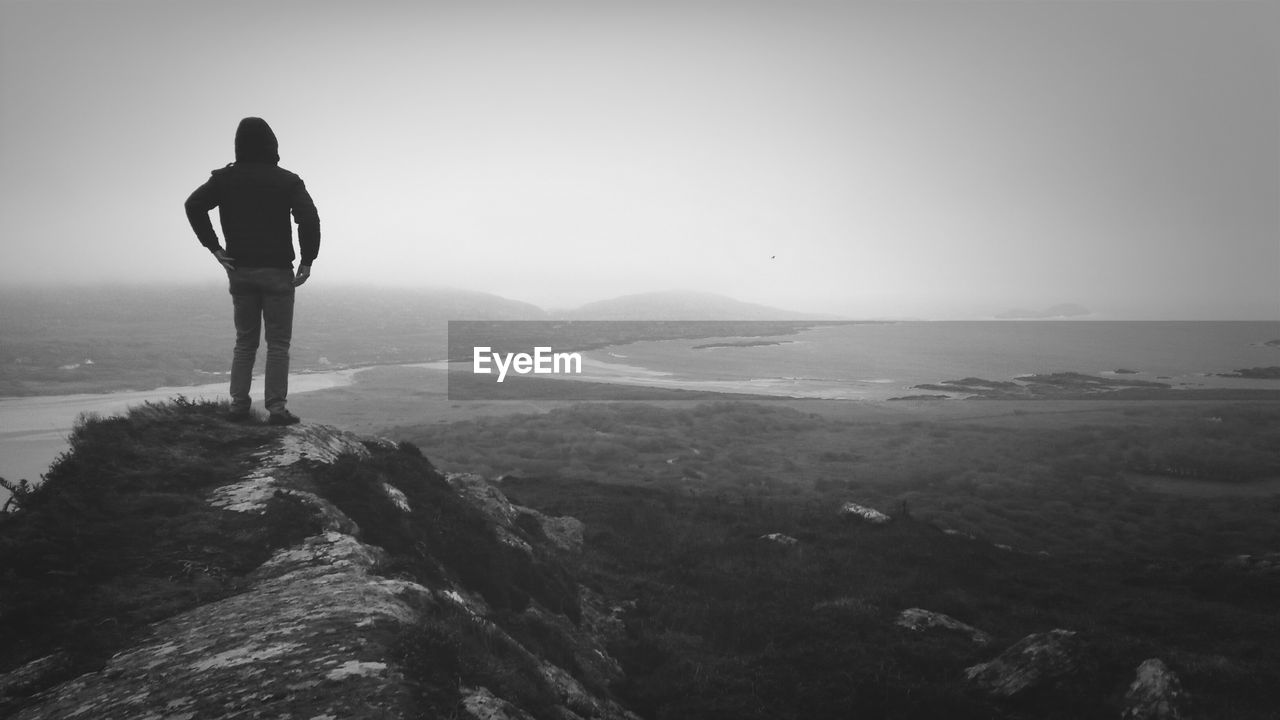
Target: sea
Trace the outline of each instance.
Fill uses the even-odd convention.
[[[1280,322],[975,321],[971,322],[910,322],[819,325],[792,335],[638,342],[585,352],[583,379],[678,388],[727,391],[791,397],[876,401],[922,392],[912,386],[973,377],[1003,381],[1034,374],[1068,372],[1162,382],[1176,388],[1280,388],[1280,381],[1222,377],[1239,369],[1280,365]]]
[[[1212,388],[1280,388],[1280,380],[1231,378],[1221,375],[1246,368],[1280,366],[1280,322],[977,321],[822,324],[791,334],[762,337],[728,337],[632,342],[584,352],[582,379],[612,383],[753,394],[763,396],[873,402],[922,393],[915,385],[975,377],[987,380],[1010,380],[1032,374],[1070,372],[1162,382],[1179,389]],[[63,448],[75,417],[82,411],[118,412],[128,405],[181,393],[191,397],[222,393],[222,385],[197,388],[164,388],[140,392],[10,398],[0,398],[0,477],[36,479]],[[298,392],[351,383],[361,369],[293,376],[291,383]]]

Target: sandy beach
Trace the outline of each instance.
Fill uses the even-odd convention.
[[[658,371],[608,360],[605,356],[612,353],[584,352],[583,374],[558,376],[568,380],[600,382],[637,386],[786,398],[834,400],[863,400],[886,399],[893,392],[885,393],[885,389],[898,389],[897,385],[890,382],[871,384],[865,388],[848,383],[842,384],[823,383],[800,377],[781,377],[738,379],[692,379],[668,372]]]

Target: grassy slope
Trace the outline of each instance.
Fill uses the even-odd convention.
[[[1128,406],[1101,423],[969,422],[856,423],[822,418],[777,405],[713,404],[678,410],[639,405],[581,406],[537,416],[495,418],[402,430],[447,468],[459,466],[511,474],[502,486],[514,499],[550,512],[576,515],[588,524],[588,573],[607,591],[637,598],[628,640],[613,647],[631,676],[623,695],[649,717],[844,717],[854,710],[869,717],[1114,717],[1134,667],[1146,657],[1161,656],[1182,675],[1203,717],[1268,717],[1280,695],[1266,679],[1280,673],[1280,624],[1271,612],[1280,596],[1280,578],[1232,567],[1225,559],[1235,553],[1274,551],[1280,544],[1274,520],[1280,499],[1184,497],[1147,492],[1124,480],[1136,467],[1189,466],[1207,482],[1237,483],[1277,473],[1280,408],[1270,405]],[[961,682],[962,668],[993,656],[962,639],[905,633],[891,624],[897,612],[912,605],[945,612],[994,634],[1001,648],[1028,633],[1062,626],[1085,634],[1097,663],[1084,691],[1025,708],[994,706],[970,693]],[[834,511],[845,500],[868,502],[901,517],[890,527],[871,527],[842,521]],[[802,541],[791,549],[758,539],[769,531],[791,534]],[[941,533],[944,526],[981,536],[977,541]],[[1009,551],[994,548],[988,540],[1015,546]],[[900,515],[905,500],[913,519]]]

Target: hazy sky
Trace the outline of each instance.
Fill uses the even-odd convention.
[[[809,2],[322,2],[0,1],[0,282],[214,280],[221,269],[197,243],[181,208],[188,193],[233,157],[233,131],[242,116],[264,116],[280,138],[281,165],[304,177],[322,215],[323,243],[312,282],[452,285],[556,307],[649,290],[702,289],[792,309],[867,316],[982,317],[1013,308],[1081,303],[1105,318],[1280,319],[1280,23],[1268,2]]]

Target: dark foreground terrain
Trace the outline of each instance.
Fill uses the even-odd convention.
[[[301,456],[297,483],[359,526],[354,535],[382,554],[366,582],[435,588],[416,603],[412,630],[393,633],[377,622],[362,631],[400,690],[376,717],[567,717],[722,718],[1162,718],[1131,689],[1140,667],[1164,671],[1165,703],[1187,718],[1269,718],[1280,705],[1280,621],[1273,612],[1280,597],[1280,495],[1267,489],[1280,472],[1280,408],[1274,404],[1123,404],[1083,416],[1000,415],[990,420],[870,422],[826,417],[781,404],[711,403],[665,408],[647,404],[581,405],[544,413],[399,429],[400,444],[369,442],[324,464]],[[268,560],[310,543],[331,519],[289,492],[266,497],[257,516],[209,507],[212,489],[253,472],[254,457],[299,431],[225,423],[217,405],[178,403],[82,424],[39,490],[18,493],[18,511],[0,518],[0,674],[0,715],[37,712],[34,697],[51,683],[104,668],[107,687],[131,677],[119,654],[199,609],[254,596]],[[191,699],[192,717],[247,717],[261,709],[318,714],[326,692],[353,698],[332,672],[267,693],[239,714],[219,714]],[[23,686],[10,671],[49,656],[63,663]],[[502,478],[493,485],[444,477],[436,469]],[[139,683],[174,683],[139,670]],[[362,654],[356,668],[380,665]]]
[[[1277,518],[1280,514],[1280,405],[1135,402],[1112,404],[1080,415],[993,412],[990,420],[847,421],[795,410],[784,403],[724,403],[663,409],[647,405],[582,405],[541,415],[494,418],[400,430],[447,469],[467,466],[505,477],[500,485],[515,501],[586,522],[585,573],[609,592],[634,598],[627,640],[614,648],[629,674],[619,693],[644,715],[655,717],[1118,717],[1137,665],[1157,657],[1181,676],[1192,717],[1272,717],[1280,695],[1270,678],[1280,671],[1280,624],[1272,611],[1280,597]],[[1028,635],[1057,629],[1074,631],[1086,647],[1077,672],[1026,694],[997,701],[966,680],[966,671]],[[908,607],[945,613],[994,637],[989,645],[962,633],[915,633],[894,623]],[[881,509],[893,520],[876,526],[839,511],[848,501]]]

